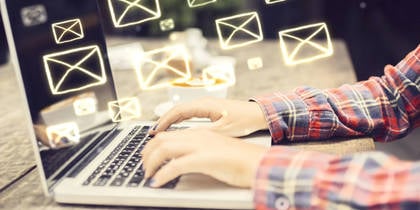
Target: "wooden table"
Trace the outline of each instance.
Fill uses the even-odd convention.
[[[290,67],[284,66],[278,47],[278,43],[274,41],[266,41],[241,49],[221,52],[221,54],[235,57],[237,61],[236,71],[237,83],[235,87],[230,89],[228,97],[234,99],[247,100],[250,96],[277,91],[289,91],[299,86],[306,85],[318,88],[328,88],[337,87],[346,83],[354,83],[356,79],[345,44],[337,39],[334,43],[335,54],[331,57],[311,63]],[[19,93],[15,76],[10,63],[0,67],[0,114],[1,118],[0,127],[0,189],[4,189],[0,193],[0,208],[9,209],[13,208],[22,209],[90,209],[95,208],[106,209],[115,207],[109,207],[70,205],[58,205],[51,199],[43,195],[33,155],[32,147],[30,143],[21,111],[23,98]],[[134,71],[115,71],[115,78],[120,96],[138,96],[143,103],[143,118],[147,120],[157,119],[152,112],[156,105],[167,100],[166,91],[162,90],[150,92],[143,92],[138,89],[137,81],[133,80]],[[297,145],[308,149],[344,154],[375,149],[373,142],[370,138],[363,138],[342,142],[329,141],[325,144],[311,144]],[[264,68],[256,71],[250,71],[247,67],[247,59],[260,56],[264,61]],[[162,46],[161,40],[141,41],[145,50],[153,49]],[[138,40],[111,38],[109,45],[114,45]],[[211,41],[209,47],[218,52],[217,42]]]

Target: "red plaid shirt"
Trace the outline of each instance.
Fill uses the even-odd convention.
[[[420,209],[420,161],[414,162],[402,161],[379,152],[372,152],[342,156],[337,156],[314,152],[297,150],[282,146],[274,146],[264,157],[259,168],[255,184],[255,209],[414,209]],[[294,93],[288,94],[275,93],[271,95],[259,97],[254,99],[264,110],[274,144],[278,144],[283,141],[316,140],[344,136],[371,136],[377,141],[386,142],[394,140],[404,136],[411,130],[420,126],[420,46],[396,66],[386,66],[384,77],[373,77],[366,81],[360,82],[354,85],[345,85],[336,89],[322,90],[306,87],[297,89]]]

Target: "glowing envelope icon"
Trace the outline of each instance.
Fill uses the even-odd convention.
[[[217,32],[219,37],[219,41],[222,49],[231,49],[241,47],[255,43],[263,40],[263,36],[260,19],[259,18],[258,13],[254,12],[245,13],[229,17],[218,19],[216,20]]]
[[[181,82],[188,81],[191,77],[190,63],[190,59],[187,50],[182,45],[176,45],[172,46],[154,50],[144,53],[143,57],[139,59],[139,66],[135,68],[137,74],[140,87],[144,90],[149,90],[163,88],[168,86],[174,82]]]
[[[94,98],[83,98],[79,99],[76,99],[73,103],[73,105],[76,116],[83,116],[93,114],[97,112],[97,100]]]
[[[318,59],[327,57],[333,55],[333,48],[330,36],[327,27],[325,23],[317,23],[315,24],[308,25],[281,31],[279,32],[280,40],[280,46],[283,56],[286,65],[294,65],[313,61]]]
[[[204,81],[213,80],[217,82],[219,80],[220,82],[220,80],[227,83],[228,85],[229,86],[233,86],[236,82],[236,78],[234,68],[221,65],[219,66],[211,66],[204,69],[203,69],[202,73],[202,77]]]
[[[119,122],[126,121],[138,118],[141,116],[141,109],[140,104],[137,98],[125,98],[127,99],[123,99],[116,101],[112,101],[108,103],[108,108],[109,114],[113,122]]]
[[[247,64],[248,64],[248,68],[251,70],[255,70],[263,68],[263,61],[261,57],[256,57],[248,59]]]
[[[151,0],[147,1],[143,0],[108,0],[109,9],[113,23],[116,28],[126,27],[143,23],[149,21],[161,18],[161,11],[159,3],[159,0]]]
[[[79,91],[87,88],[104,84],[107,81],[104,62],[99,47],[95,45],[96,46],[90,46],[78,48],[56,53],[54,53],[43,56],[45,71],[52,94],[56,95]]]
[[[46,129],[47,136],[49,141],[49,145],[53,148],[57,148],[56,147],[79,143],[80,139],[80,134],[79,129],[77,124],[73,122],[68,122],[70,123],[66,123],[50,126],[49,125]]]
[[[80,19],[71,19],[73,20],[69,20],[52,24],[52,28],[54,37],[56,43],[59,44],[70,42],[80,39],[84,39],[84,33],[82,25]]]
[[[160,29],[163,31],[167,31],[172,30],[175,26],[174,20],[172,19],[166,19],[161,21],[160,20],[159,26],[160,24]]]

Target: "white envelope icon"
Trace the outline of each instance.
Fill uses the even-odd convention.
[[[283,56],[286,65],[294,65],[302,63],[314,61],[315,60],[333,55],[333,48],[330,36],[327,27],[325,23],[317,23],[315,24],[308,25],[281,31],[279,32],[280,40],[280,46]]]
[[[168,31],[174,29],[175,25],[174,20],[170,18],[171,19],[167,19],[160,21],[160,25],[159,23],[161,31]]]
[[[141,115],[141,109],[140,104],[137,98],[133,97],[135,98],[129,98],[123,99],[116,101],[112,101],[108,103],[108,108],[109,114],[113,122],[118,122],[127,121],[132,119],[139,118]]]
[[[211,66],[204,69],[203,69],[202,73],[202,77],[204,81],[210,80],[214,80],[217,83],[219,79],[220,80],[227,83],[229,87],[230,86],[233,86],[236,82],[236,78],[234,68],[222,65],[218,66]]]
[[[188,0],[188,4],[190,8],[191,6],[191,8],[203,6],[208,4],[216,2],[218,0]]]
[[[56,43],[59,44],[70,42],[80,39],[84,39],[84,33],[82,25],[80,19],[71,19],[73,20],[69,20],[52,24],[53,35]]]
[[[161,16],[161,11],[160,7],[159,0],[151,0],[147,1],[141,0],[108,0],[108,4],[110,11],[111,17],[115,27],[118,28],[130,26],[143,23],[152,20],[159,19]]]
[[[87,88],[104,84],[107,80],[105,69],[104,61],[99,47],[95,45],[91,46],[88,46],[50,54],[43,56],[45,72],[51,92],[55,95],[79,91]]]
[[[219,41],[222,49],[231,49],[241,47],[258,42],[263,40],[263,34],[260,21],[259,16],[257,12],[251,12],[249,13],[245,13],[229,17],[218,19],[216,20],[217,32],[219,37]]]
[[[71,144],[76,144],[80,142],[80,134],[78,126],[75,122],[70,122],[68,123],[64,123],[47,127],[46,130],[47,136],[49,141],[49,145],[53,148],[55,148],[59,146],[63,146]]]
[[[97,101],[95,98],[91,97],[86,97],[88,98],[83,98],[77,99],[73,102],[73,106],[76,116],[83,116],[93,114],[97,112]]]
[[[172,46],[154,50],[145,53],[139,62],[140,64],[136,69],[136,71],[141,89],[146,90],[156,89],[163,88],[168,86],[174,82],[182,82],[187,81],[191,79],[190,60],[187,50],[182,45],[176,45]]]

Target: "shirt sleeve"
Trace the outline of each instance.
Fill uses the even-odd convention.
[[[396,66],[389,65],[385,67],[385,74],[381,77],[372,77],[368,80],[351,85],[347,85],[334,89],[323,90],[307,87],[298,88],[292,93],[287,94],[277,93],[251,98],[259,104],[265,114],[273,140],[273,144],[278,144],[282,141],[316,140],[334,137],[371,136],[377,141],[385,142],[397,139],[404,136],[411,130],[420,126],[420,46],[409,54]]]
[[[295,150],[289,147],[275,146],[265,155],[260,165],[254,187],[254,198],[255,208],[260,210],[283,209],[388,209],[420,209],[420,162],[407,162],[396,159],[379,152],[373,152],[343,156],[337,156],[314,152]]]

